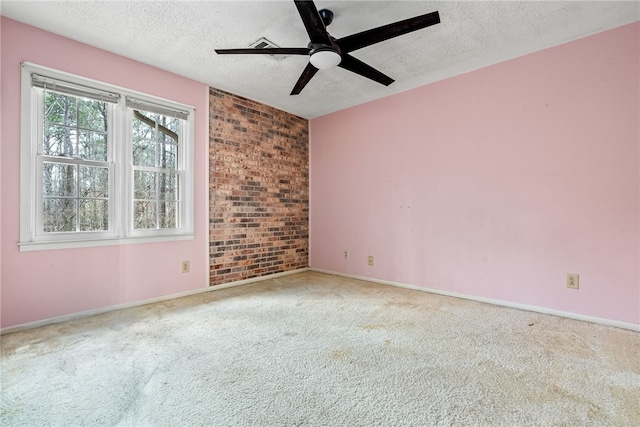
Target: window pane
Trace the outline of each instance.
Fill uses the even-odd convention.
[[[84,159],[99,161],[107,161],[107,135],[104,133],[84,130],[80,130],[78,150],[77,157]]]
[[[77,193],[76,166],[66,164],[45,162],[43,165],[43,194],[46,196],[66,196],[75,197]]]
[[[106,103],[94,100],[80,98],[78,101],[78,105],[79,127],[90,130],[105,132],[107,131],[107,105]]]
[[[178,119],[160,115],[155,115],[154,120],[157,121],[159,133],[158,134],[160,142],[165,143],[178,144],[178,137],[179,121]]]
[[[79,215],[80,219],[80,231],[89,231],[108,230],[108,200],[88,199],[84,199],[80,201]]]
[[[178,200],[178,175],[165,173],[160,173],[159,178],[158,187],[159,199],[170,200]]]
[[[49,92],[45,92],[45,125],[44,130],[43,153],[49,155],[72,157],[101,161],[107,161],[107,128],[108,112],[107,103]]]
[[[179,131],[180,119],[175,118],[161,115],[156,115],[156,116],[162,125],[164,127],[176,133]],[[177,144],[177,139],[172,137]]]
[[[101,167],[96,167],[80,166],[80,197],[87,198],[108,198],[109,172],[107,168]]]
[[[136,166],[156,167],[156,153],[155,149],[156,145],[154,141],[146,139],[133,139],[133,164]]]
[[[156,228],[156,215],[157,203],[153,201],[135,201],[134,204],[134,228],[139,229],[152,229]]]
[[[135,170],[134,173],[134,199],[157,199],[156,184],[156,172],[151,172]]]
[[[43,221],[43,232],[63,232],[76,231],[76,199],[45,198],[43,202],[43,211],[42,215]]]
[[[159,223],[160,221],[159,228],[177,228],[177,214],[178,202],[160,202]]]
[[[154,116],[143,111],[133,110],[134,118],[133,124],[133,128],[134,138],[137,137],[156,141],[156,130],[157,124],[155,120],[149,116]]]
[[[75,153],[75,149],[77,141],[77,132],[75,128],[57,125],[49,125],[45,128],[43,146],[43,154],[47,155],[72,157]]]
[[[133,110],[134,117],[133,126],[134,164],[152,167],[176,168],[177,162],[177,153],[178,135],[180,124],[180,120],[162,115],[137,110]],[[158,148],[158,153],[156,153],[156,145]]]
[[[177,138],[175,134],[177,134],[180,126],[180,119],[146,111],[140,110],[134,110],[134,115],[137,119],[146,123],[150,127],[154,129],[159,129],[161,130],[158,135],[159,141],[164,139],[165,143],[170,141],[166,138],[172,138],[173,142],[177,142]]]
[[[56,92],[45,91],[45,122],[53,124],[59,124],[75,126],[76,124],[77,112],[76,97],[55,93]]]
[[[177,145],[173,144],[159,144],[160,151],[159,156],[159,167],[166,169],[177,169]]]
[[[132,138],[133,144],[133,149],[134,165],[154,167],[156,166],[156,153],[155,149],[156,145],[156,134],[154,122],[149,120],[140,112],[136,110],[134,111],[133,130]]]

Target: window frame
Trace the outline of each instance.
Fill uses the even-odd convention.
[[[34,145],[32,151],[35,162],[34,176],[35,194],[32,200],[34,204],[34,219],[31,225],[31,234],[37,241],[50,242],[64,240],[74,240],[78,237],[85,236],[80,240],[94,240],[111,239],[116,237],[116,231],[112,218],[116,215],[114,203],[115,195],[113,185],[109,185],[108,193],[109,207],[108,212],[110,229],[97,231],[84,231],[78,235],[79,231],[50,233],[43,231],[43,218],[38,212],[42,212],[44,203],[43,184],[42,177],[44,164],[48,162],[74,165],[78,167],[77,171],[79,175],[80,166],[107,166],[110,184],[115,177],[115,163],[113,153],[113,142],[116,136],[112,125],[107,131],[107,156],[106,161],[94,161],[82,159],[76,157],[72,158],[65,157],[58,159],[54,156],[41,153],[41,147],[44,136],[44,112],[42,108],[34,108],[35,121],[31,123],[31,131]],[[44,91],[31,90],[32,105],[40,107],[44,105]],[[115,104],[108,103],[108,119],[110,124],[114,122]],[[79,194],[75,199],[80,200]]]
[[[180,240],[194,239],[194,134],[195,108],[191,106],[31,63],[24,61],[21,65],[21,130],[20,193],[20,237],[19,246],[21,251],[30,251]],[[43,231],[41,214],[43,202],[42,181],[43,164],[47,161],[39,153],[43,138],[44,114],[41,107],[44,102],[43,90],[32,85],[32,74],[102,91],[120,94],[118,103],[109,105],[109,118],[107,160],[109,175],[109,229],[102,231],[81,231],[52,233]],[[133,98],[140,103],[163,112],[176,112],[181,115],[180,137],[177,170],[181,178],[179,185],[180,210],[177,214],[180,223],[178,228],[150,229],[134,229],[133,214],[133,176],[134,170],[132,152],[133,106],[127,104],[127,98]],[[84,160],[77,159],[67,162],[75,164],[84,164]]]

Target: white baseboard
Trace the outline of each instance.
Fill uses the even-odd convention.
[[[272,279],[288,275],[304,272],[309,270],[309,268],[303,268],[294,270],[232,282],[224,284],[206,287],[174,294],[167,295],[149,299],[99,308],[45,319],[16,325],[0,329],[0,335],[16,332],[78,319],[118,310],[140,306],[169,300],[232,287],[239,286]]]
[[[640,324],[629,323],[608,319],[568,312],[542,307],[516,303],[507,301],[494,299],[461,294],[458,293],[423,287],[396,282],[355,275],[341,273],[329,270],[314,268],[308,270],[317,272],[381,284],[432,293],[447,296],[480,302],[501,306],[550,315],[589,322],[640,332]]]
[[[307,271],[311,271],[381,284],[437,294],[513,308],[589,322],[640,332],[640,325],[636,324],[590,316],[535,306],[488,298],[478,297],[440,290],[362,276],[348,274],[316,268],[303,268],[285,272],[227,283],[154,298],[150,299],[104,307],[85,311],[12,326],[0,329],[0,335],[11,333],[82,318],[128,308],[140,306],[227,288],[249,284]]]

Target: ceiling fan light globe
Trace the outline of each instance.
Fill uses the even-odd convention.
[[[321,50],[313,53],[310,58],[310,63],[315,67],[320,70],[326,70],[334,67],[340,64],[341,60],[340,54],[335,51],[331,50]]]

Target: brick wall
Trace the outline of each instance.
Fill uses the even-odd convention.
[[[210,169],[210,212],[209,217],[210,285],[214,285],[308,267],[308,121],[304,119],[262,104],[215,89],[210,87],[210,143],[209,147]]]

